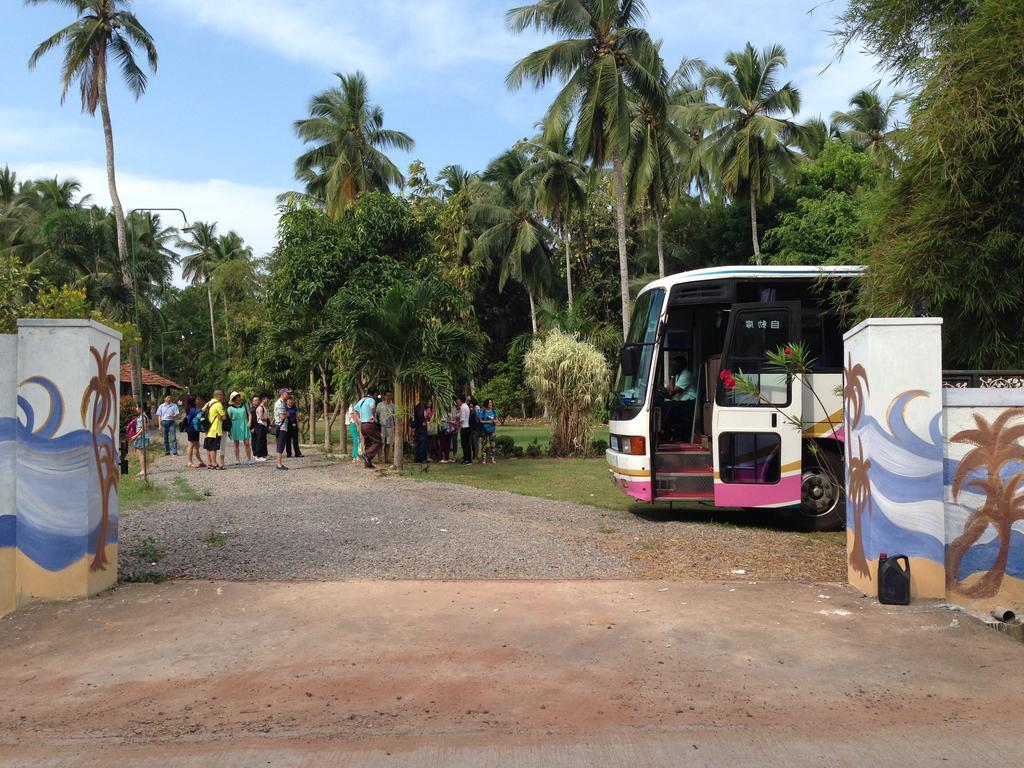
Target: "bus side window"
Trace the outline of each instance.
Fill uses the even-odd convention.
[[[726,389],[720,380],[718,401],[719,405],[746,405],[750,406],[785,405],[789,403],[789,381],[784,373],[764,370],[766,354],[783,347],[790,342],[790,311],[782,306],[740,310],[734,319],[735,327],[724,367],[730,369],[734,377],[744,379],[757,385],[764,401],[732,389]]]

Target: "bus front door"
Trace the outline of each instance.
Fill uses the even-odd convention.
[[[800,302],[733,304],[726,337],[713,414],[714,504],[725,507],[784,507],[800,504],[801,494],[802,431],[799,424],[802,412],[803,388],[799,380],[766,366],[766,355],[800,339]]]

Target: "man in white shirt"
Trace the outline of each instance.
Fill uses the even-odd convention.
[[[462,446],[463,456],[462,464],[472,464],[472,455],[470,427],[470,408],[464,397],[460,396],[456,398],[460,421],[460,437]]]
[[[157,409],[157,417],[163,430],[165,455],[177,455],[178,448],[177,445],[177,418],[180,412],[177,404],[173,402],[173,397],[169,394],[164,397],[164,401]]]

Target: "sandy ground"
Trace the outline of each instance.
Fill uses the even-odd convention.
[[[129,585],[87,601],[31,605],[0,621],[0,766],[312,766],[849,765],[1001,764],[1024,747],[1024,646],[963,617],[928,605],[886,608],[843,587],[785,583],[661,581],[376,581],[264,583],[182,581],[153,585]]]

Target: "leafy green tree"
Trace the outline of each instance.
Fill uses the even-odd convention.
[[[404,427],[408,420],[407,396],[413,397],[424,388],[432,392],[439,404],[453,401],[455,377],[470,375],[476,364],[480,348],[479,335],[465,325],[439,315],[438,308],[459,300],[458,295],[449,284],[433,279],[394,282],[380,298],[358,291],[348,291],[342,298],[334,325],[329,330],[338,341],[344,378],[352,379],[360,375],[381,381],[389,381],[394,389],[397,425],[395,463],[400,470],[403,464]]]
[[[1024,208],[1020,205],[1024,178],[1024,75],[1024,18],[1018,5],[992,0],[980,0],[968,22],[948,33],[932,61],[922,69],[923,88],[910,105],[910,122],[905,135],[906,156],[897,177],[886,186],[873,232],[863,312],[884,316],[910,314],[927,302],[932,313],[944,317],[944,358],[949,365],[979,368],[1024,367]]]
[[[927,76],[930,62],[951,34],[970,21],[983,0],[849,0],[844,11],[838,16],[836,28],[833,32],[841,55],[852,44],[858,44],[899,80],[917,80]]]
[[[639,96],[656,104],[663,84],[659,79],[661,68],[653,72],[648,69],[650,62],[660,60],[655,44],[641,25],[645,11],[643,3],[638,0],[542,0],[508,11],[507,20],[514,32],[522,32],[529,28],[556,34],[563,39],[529,54],[514,65],[506,78],[507,85],[515,90],[528,81],[539,89],[555,79],[563,83],[544,119],[546,135],[557,135],[572,125],[572,144],[578,160],[591,160],[599,168],[610,160],[613,168],[623,337],[628,333],[631,312],[626,229],[626,193],[624,163],[630,144],[630,97]]]
[[[800,92],[789,82],[779,85],[779,71],[787,65],[785,50],[780,44],[758,51],[748,42],[742,51],[728,53],[726,57],[727,69],[705,66],[701,68],[704,88],[718,95],[721,103],[705,103],[697,109],[709,134],[709,144],[718,181],[729,195],[735,197],[746,192],[749,198],[751,236],[756,264],[761,262],[757,215],[757,202],[772,200],[779,179],[792,179],[797,172],[798,156],[794,146],[800,135],[800,127],[791,119],[800,109]]]
[[[491,183],[489,189],[470,209],[470,220],[481,232],[474,245],[473,259],[500,266],[499,290],[503,289],[510,277],[524,285],[530,298],[530,312],[533,331],[537,332],[536,311],[536,300],[551,282],[551,255],[549,244],[552,235],[537,214],[536,191],[527,174],[527,162],[522,146],[517,146],[493,160],[482,176],[483,181]]]
[[[766,230],[764,237],[765,261],[771,264],[863,264],[868,243],[868,217],[875,205],[881,172],[867,155],[857,151],[848,143],[834,139],[826,142],[818,158],[802,166],[802,182],[794,191],[797,196],[794,208],[780,213],[778,224]]]
[[[877,87],[858,91],[850,100],[851,110],[834,112],[831,117],[833,133],[859,150],[864,151],[873,162],[891,173],[895,171],[900,159],[899,140],[901,130],[896,124],[896,112],[899,105],[906,101],[906,95],[898,92],[885,101],[879,94]]]
[[[39,44],[29,59],[29,67],[33,69],[44,54],[63,45],[64,59],[61,71],[62,88],[61,99],[62,104],[72,84],[77,83],[80,89],[82,109],[92,115],[100,108],[105,144],[108,185],[116,224],[117,248],[125,286],[133,283],[128,264],[128,248],[125,216],[116,187],[114,146],[107,91],[110,54],[117,60],[125,84],[137,100],[145,92],[148,77],[136,60],[136,47],[144,50],[150,70],[155,72],[158,64],[158,54],[152,37],[130,10],[130,0],[25,0],[31,6],[51,1],[69,8],[77,14],[78,18]],[[138,348],[133,346],[130,352],[133,363],[133,389],[137,398],[140,392]]]
[[[352,203],[361,192],[368,190],[388,192],[390,188],[404,186],[404,177],[384,152],[391,149],[408,152],[414,148],[414,140],[404,132],[384,128],[383,109],[369,101],[367,80],[361,71],[348,75],[336,73],[340,85],[325,90],[313,97],[309,106],[310,117],[295,122],[295,131],[303,143],[315,145],[298,157],[295,164],[296,178],[306,183],[308,193],[321,201],[332,218],[339,218],[346,207]]]

